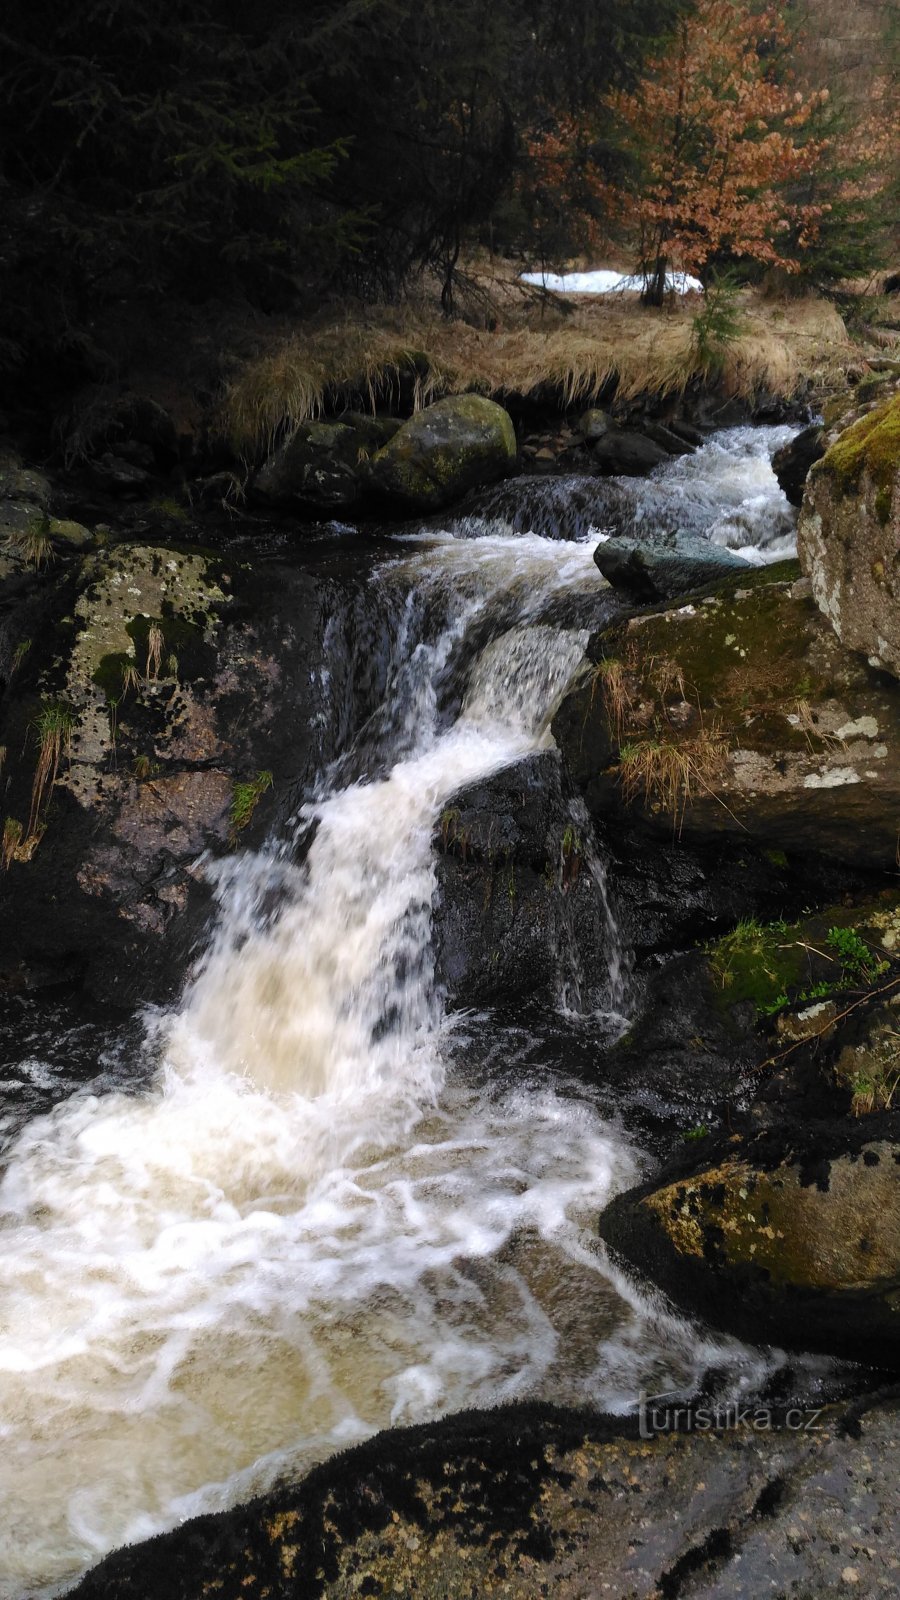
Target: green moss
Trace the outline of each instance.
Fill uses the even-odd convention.
[[[891,511],[893,488],[900,466],[900,394],[895,396],[855,423],[841,435],[825,456],[818,470],[829,475],[846,493],[857,487],[864,472],[873,480],[876,490],[876,513],[882,523],[887,523]]]
[[[250,781],[236,782],[234,786],[230,811],[231,832],[234,837],[249,825],[259,801],[264,793],[273,786],[274,780],[272,771],[261,771]]]
[[[889,911],[886,904],[832,907],[791,924],[779,919],[766,925],[752,918],[741,922],[732,931],[707,947],[710,972],[717,992],[727,1007],[742,1002],[752,1002],[759,1016],[771,1016],[790,1004],[809,1004],[852,987],[874,984],[889,967],[881,941],[893,917],[898,897],[894,896]]]

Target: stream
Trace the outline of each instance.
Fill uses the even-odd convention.
[[[27,1123],[7,1152],[0,1187],[0,1598],[57,1593],[108,1550],[250,1496],[382,1428],[524,1397],[631,1412],[642,1389],[690,1394],[713,1374],[721,1394],[757,1393],[786,1358],[710,1334],[638,1292],[610,1264],[597,1237],[597,1214],[613,1195],[641,1178],[648,1160],[623,1118],[568,1067],[566,1037],[594,1040],[594,1056],[626,1026],[633,1000],[613,902],[608,901],[605,966],[588,994],[564,981],[572,952],[560,951],[559,1004],[547,1026],[553,1049],[535,1050],[527,1027],[445,1007],[434,966],[435,825],[454,792],[552,744],[549,722],[611,597],[591,557],[598,536],[647,517],[701,531],[758,563],[790,552],[793,519],[769,469],[769,454],[793,429],[734,429],[642,482],[550,479],[491,490],[476,513],[403,534],[372,576],[369,603],[391,620],[387,690],[277,839],[211,867],[220,911],[210,945],[176,1009],[141,1018],[141,1055],[152,1082],[139,1092],[107,1052],[103,1077]],[[7,1074],[39,1073],[59,1052],[32,1030]],[[91,1052],[82,1028],[73,1049]]]

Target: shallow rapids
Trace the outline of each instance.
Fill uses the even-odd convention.
[[[599,1209],[640,1174],[640,1155],[564,1073],[496,1089],[458,1070],[460,1021],[445,1014],[433,972],[434,825],[453,792],[550,743],[549,723],[607,593],[592,559],[592,543],[494,531],[475,541],[432,529],[376,575],[386,603],[417,595],[430,627],[403,633],[385,702],[296,820],[296,839],[312,840],[298,858],[290,845],[235,857],[214,870],[221,909],[216,935],[177,1012],[147,1020],[147,1049],[159,1063],[152,1093],[75,1096],[26,1128],[11,1152],[0,1187],[0,1597],[47,1594],[114,1547],[241,1498],[382,1427],[523,1396],[631,1410],[641,1389],[691,1391],[707,1368],[728,1369],[732,1389],[759,1387],[772,1363],[730,1341],[713,1341],[638,1296],[610,1269],[595,1233]],[[606,1007],[623,1005],[622,961],[611,912]]]

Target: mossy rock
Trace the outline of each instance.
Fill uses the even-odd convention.
[[[598,818],[622,810],[657,831],[703,837],[732,833],[792,854],[827,854],[865,866],[892,868],[896,851],[896,819],[900,809],[900,689],[842,647],[814,604],[804,583],[789,581],[793,566],[780,566],[733,579],[679,605],[635,615],[597,634],[588,649],[593,668],[565,698],[552,727],[573,778]]]
[[[815,599],[843,642],[866,656],[871,663],[900,676],[900,420],[900,393],[895,393],[854,422],[832,442],[830,449],[810,473],[798,530],[798,549],[803,569],[810,578]]]
[[[615,1200],[601,1218],[600,1230],[604,1240],[642,1272],[647,1272],[681,1305],[740,1337],[826,1353],[877,1366],[900,1368],[900,1113],[768,1132],[746,1139],[730,1139],[680,1173],[647,1184]]]
[[[254,480],[253,493],[266,504],[339,510],[351,507],[361,498],[364,486],[361,468],[369,453],[383,442],[377,430],[368,437],[357,426],[340,421],[306,423],[265,463]]]
[[[896,957],[900,943],[900,891],[890,889],[877,899],[853,905],[837,904],[793,922],[747,919],[706,947],[712,989],[724,1010],[750,1002],[761,1019],[797,1007],[805,1017],[817,1004],[851,989],[855,991],[882,982]]]
[[[517,454],[515,431],[508,413],[494,402],[477,395],[467,394],[446,398],[414,415],[368,463],[368,477],[371,488],[395,501],[415,510],[436,510],[461,497],[468,490],[497,480],[512,470]]]

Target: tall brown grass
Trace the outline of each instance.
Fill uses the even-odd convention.
[[[495,312],[490,327],[443,319],[423,296],[396,307],[351,311],[338,320],[271,330],[257,353],[231,378],[219,421],[235,450],[252,460],[307,421],[350,404],[390,407],[402,396],[416,408],[441,395],[472,391],[503,400],[505,396],[546,397],[563,406],[590,405],[616,378],[616,398],[627,401],[645,393],[676,396],[705,371],[694,337],[694,320],[702,303],[692,296],[656,311],[642,306],[636,295],[579,298],[526,294],[509,273],[492,284]],[[749,289],[740,295],[741,333],[727,349],[720,382],[724,395],[753,396],[764,390],[779,398],[791,398],[810,381],[823,386],[838,379],[859,357],[834,306],[814,295],[776,303]]]

